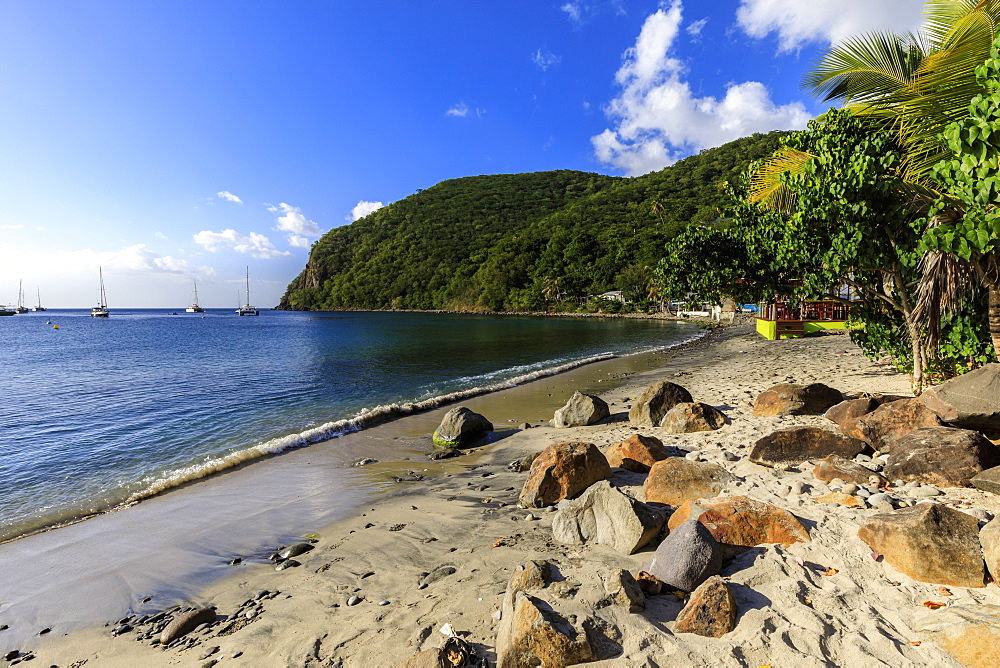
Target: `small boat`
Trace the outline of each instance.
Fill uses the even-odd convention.
[[[0,306],[0,316],[12,316],[16,314],[16,313],[12,308],[4,306]]]
[[[22,283],[23,282],[19,281],[19,293],[17,306],[15,308],[15,314],[21,314],[28,313],[29,309],[23,305],[24,297]]]
[[[37,292],[37,305],[32,310],[36,312],[43,312],[48,310],[41,305],[40,296],[40,288]]]
[[[107,306],[105,291],[103,280],[102,268],[99,267],[100,286],[99,299],[99,304],[91,309],[91,317],[101,317],[105,318],[109,317],[110,312]]]
[[[196,281],[192,281],[194,282],[194,292],[193,303],[184,310],[188,313],[204,313],[204,308],[200,307],[198,297]]]
[[[246,304],[237,309],[236,311],[239,316],[258,316],[259,313],[256,307],[250,305],[250,293],[249,272],[249,268],[247,267],[246,283],[247,295]]]

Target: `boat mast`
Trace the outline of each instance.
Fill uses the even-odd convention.
[[[99,266],[100,292],[99,306],[102,308],[107,308],[106,302],[105,287],[104,289],[103,278],[102,267]]]
[[[250,296],[249,270],[249,268],[247,265],[246,272],[246,292],[247,298],[246,305],[249,307],[251,303]]]

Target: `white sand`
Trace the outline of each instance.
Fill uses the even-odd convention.
[[[436,630],[449,622],[492,659],[498,621],[494,618],[513,568],[530,559],[552,560],[565,578],[557,604],[562,614],[597,615],[620,632],[621,655],[592,665],[623,666],[954,666],[958,664],[932,642],[920,639],[911,627],[923,601],[1000,603],[1000,590],[951,588],[952,596],[942,597],[937,586],[916,582],[871,558],[869,548],[856,537],[858,526],[874,512],[812,501],[828,491],[804,465],[798,470],[772,471],[743,459],[755,440],[777,428],[799,424],[833,426],[823,417],[753,418],[750,404],[759,392],[778,382],[824,382],[845,392],[908,393],[907,379],[887,366],[869,363],[844,335],[769,343],[748,332],[685,352],[672,364],[630,377],[627,384],[603,395],[617,413],[610,424],[561,430],[543,427],[513,433],[477,455],[424,464],[426,480],[395,485],[359,514],[322,529],[316,549],[299,558],[303,566],[279,572],[263,562],[243,565],[190,600],[193,605],[213,605],[226,616],[261,589],[282,591],[278,597],[263,602],[264,613],[230,636],[210,636],[191,650],[162,650],[134,640],[130,634],[113,638],[100,618],[95,627],[37,641],[35,665],[86,666],[194,666],[204,648],[217,645],[220,666],[303,666],[307,665],[392,666],[419,650],[440,646],[444,639]],[[724,568],[740,608],[736,629],[718,640],[670,631],[681,603],[670,595],[650,598],[645,612],[631,614],[616,606],[595,608],[604,593],[599,574],[608,567],[639,571],[652,550],[626,557],[605,546],[565,546],[552,541],[549,512],[531,510],[540,520],[527,521],[515,501],[527,474],[508,472],[507,463],[559,441],[585,440],[604,448],[637,431],[623,421],[625,407],[646,385],[663,378],[685,385],[696,399],[724,409],[733,423],[716,432],[669,437],[656,428],[637,429],[723,466],[741,478],[722,495],[742,494],[789,510],[803,520],[813,539],[808,543],[752,549]],[[945,499],[1000,513],[994,496],[964,489],[949,491]],[[619,471],[611,482],[641,499],[641,476]],[[418,590],[421,575],[441,565],[455,566],[456,573]],[[803,495],[785,494],[793,480],[809,484]],[[464,404],[487,414],[491,399]],[[345,605],[352,594],[364,598],[358,606]],[[391,465],[402,473],[415,462]]]

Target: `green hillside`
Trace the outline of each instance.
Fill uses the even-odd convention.
[[[750,162],[773,153],[784,132],[747,137],[685,159],[661,171],[634,178],[614,177],[567,170],[511,175],[476,176],[445,181],[383,208],[351,224],[330,231],[314,244],[306,268],[289,286],[278,308],[301,310],[359,308],[539,310],[556,298],[567,299],[624,287],[639,267],[656,267],[669,240],[688,225],[715,221],[725,201],[719,183],[735,180]]]

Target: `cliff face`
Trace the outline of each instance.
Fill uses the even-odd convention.
[[[540,310],[552,301],[619,288],[625,274],[652,270],[663,256],[666,244],[690,224],[708,224],[718,219],[726,201],[720,182],[735,183],[751,161],[767,156],[779,146],[783,132],[745,138],[686,159],[664,170],[631,179],[569,170],[470,177],[445,181],[387,206],[355,222],[329,231],[313,247],[305,268],[288,287],[277,308],[295,310],[352,308],[373,309]]]

